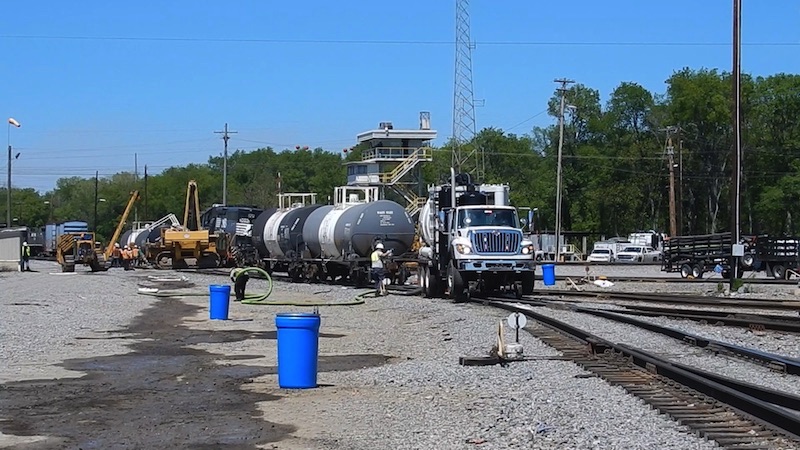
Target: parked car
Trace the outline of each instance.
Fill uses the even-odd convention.
[[[649,246],[637,245],[633,245],[629,246],[626,246],[622,251],[617,254],[617,262],[657,262],[661,260],[661,252],[660,252]]]
[[[610,249],[604,248],[595,248],[587,258],[587,262],[613,262],[615,259],[615,257]]]

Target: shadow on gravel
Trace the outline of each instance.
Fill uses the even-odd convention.
[[[162,300],[146,310],[127,329],[119,330],[132,339],[151,339],[129,345],[133,353],[105,357],[67,360],[61,365],[66,369],[88,373],[81,378],[70,379],[10,382],[0,386],[0,432],[20,436],[48,436],[54,439],[15,447],[21,449],[79,448],[84,449],[133,448],[204,448],[255,449],[257,445],[279,441],[295,431],[296,427],[268,422],[256,407],[257,402],[276,400],[279,396],[241,389],[255,377],[278,372],[275,367],[249,366],[232,362],[263,357],[259,355],[226,356],[186,347],[194,344],[233,342],[249,339],[275,339],[275,332],[254,332],[242,330],[208,331],[192,330],[179,325],[184,317],[193,315],[200,307],[173,300]],[[381,355],[320,356],[319,372],[350,370],[385,364],[391,358]],[[216,364],[219,359],[227,359],[230,363]]]

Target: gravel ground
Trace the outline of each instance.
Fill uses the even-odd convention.
[[[629,394],[587,374],[572,363],[552,359],[557,353],[523,331],[520,337],[530,361],[513,363],[506,367],[461,367],[459,356],[484,356],[495,341],[498,322],[508,314],[475,305],[394,295],[368,300],[361,306],[322,306],[318,389],[286,390],[277,387],[274,314],[309,310],[305,307],[231,305],[230,321],[208,321],[206,285],[227,282],[223,277],[180,273],[196,285],[197,296],[163,300],[136,294],[137,284],[148,275],[171,273],[145,271],[58,275],[54,264],[35,261],[33,267],[38,273],[0,273],[5,292],[0,301],[0,313],[4,318],[0,347],[2,390],[0,403],[0,447],[37,448],[154,448],[160,444],[165,448],[398,449],[524,448],[543,449],[717,449]],[[271,299],[340,301],[353,298],[357,291],[346,287],[277,283]],[[257,290],[261,282],[253,280],[247,291]]]

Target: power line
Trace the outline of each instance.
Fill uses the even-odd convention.
[[[224,43],[302,44],[361,45],[455,45],[457,41],[439,40],[394,40],[336,39],[298,39],[276,38],[209,38],[187,37],[173,37],[113,36],[44,35],[0,35],[0,39],[60,40],[96,41],[177,42]],[[660,42],[630,41],[484,41],[473,41],[474,45],[495,46],[572,46],[603,47],[614,46],[621,47],[628,46],[651,47],[664,46],[681,47],[730,46],[731,42],[674,42],[670,41]],[[791,47],[800,46],[800,42],[752,42],[740,44],[744,46],[758,46]]]

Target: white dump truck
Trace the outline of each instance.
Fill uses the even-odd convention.
[[[467,173],[456,176],[455,170],[451,168],[450,184],[430,186],[428,198],[419,215],[419,223],[423,245],[419,251],[419,273],[420,285],[426,297],[438,297],[445,294],[452,299],[462,302],[474,293],[513,292],[519,297],[533,292],[535,267],[533,243],[523,235],[517,211],[509,202],[509,185],[485,184],[475,185]]]

